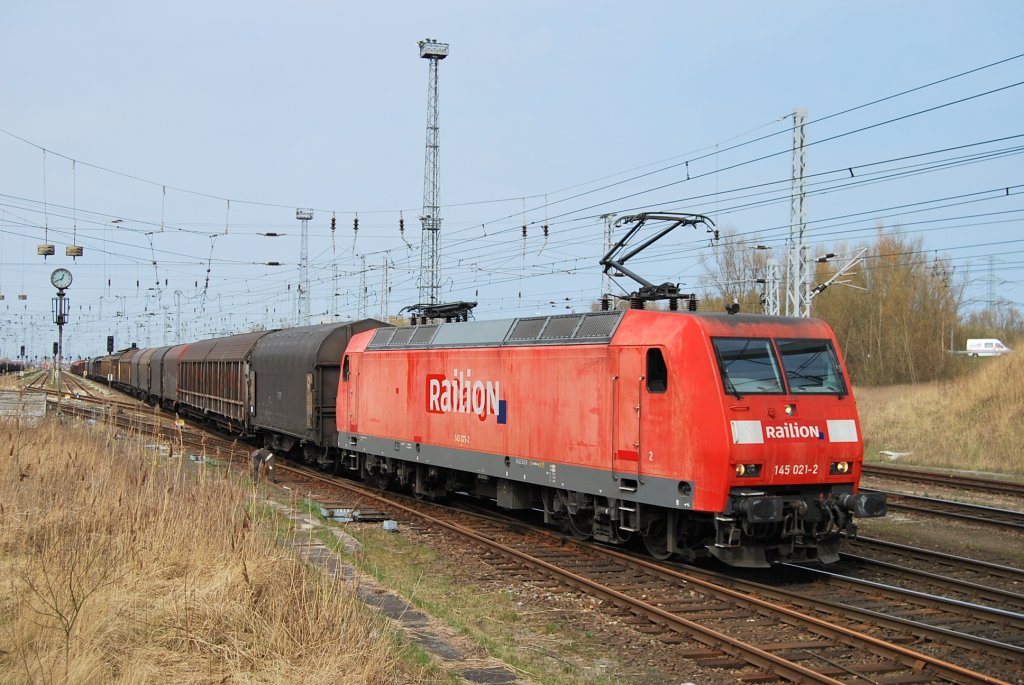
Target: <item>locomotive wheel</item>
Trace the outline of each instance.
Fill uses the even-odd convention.
[[[588,509],[579,509],[576,514],[568,513],[567,515],[569,531],[574,538],[585,541],[591,539],[593,534],[593,511]]]
[[[373,474],[370,478],[371,485],[379,490],[384,491],[388,490],[391,483],[391,475],[385,472],[380,472]]]
[[[649,525],[647,530],[641,536],[645,547],[650,555],[657,560],[667,560],[674,554],[668,549],[667,532],[666,522],[664,518],[658,518]]]

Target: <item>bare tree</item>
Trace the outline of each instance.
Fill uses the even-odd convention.
[[[879,384],[928,381],[951,376],[956,368],[948,349],[949,332],[957,327],[962,290],[947,262],[937,257],[930,257],[920,238],[910,239],[896,231],[889,233],[880,228],[874,244],[870,245],[863,266],[853,278],[866,290],[831,288],[814,300],[814,315],[830,323],[839,339],[855,382],[866,384]],[[827,278],[832,266],[819,264],[818,278]]]
[[[735,229],[720,229],[719,240],[714,244],[711,256],[702,258],[701,262],[710,285],[703,294],[702,310],[722,311],[725,306],[735,302],[740,305],[740,311],[758,313],[763,312],[763,295],[767,273],[768,251],[756,248],[758,236],[738,239]]]

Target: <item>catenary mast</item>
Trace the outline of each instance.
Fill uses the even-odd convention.
[[[429,60],[428,83],[428,98],[424,178],[423,208],[421,217],[422,229],[420,282],[420,304],[440,304],[440,246],[439,235],[441,223],[440,206],[438,99],[438,62],[448,56],[449,45],[428,37],[419,42],[420,57]]]
[[[299,272],[299,281],[297,296],[297,312],[295,325],[300,326],[309,325],[310,311],[310,282],[308,268],[308,223],[313,217],[313,209],[296,209],[296,219],[301,222],[301,238]]]
[[[793,114],[793,148],[791,204],[791,220],[788,244],[785,310],[786,316],[803,317],[810,317],[810,267],[808,263],[806,237],[805,175],[806,167],[806,147],[805,130],[807,110],[803,108],[796,108]]]

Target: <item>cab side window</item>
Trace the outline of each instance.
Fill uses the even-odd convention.
[[[343,382],[348,382],[350,374],[350,365],[349,356],[345,355],[343,360],[343,364],[342,375]]]
[[[648,392],[653,393],[665,393],[667,390],[668,374],[667,367],[662,351],[658,348],[649,348],[646,353],[646,384]]]

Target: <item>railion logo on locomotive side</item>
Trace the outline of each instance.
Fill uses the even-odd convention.
[[[451,379],[443,374],[427,374],[426,379],[426,412],[434,414],[475,414],[482,422],[489,415],[496,416],[499,424],[506,424],[506,401],[500,397],[500,382],[495,380],[472,380],[472,369],[462,371],[454,368]]]

